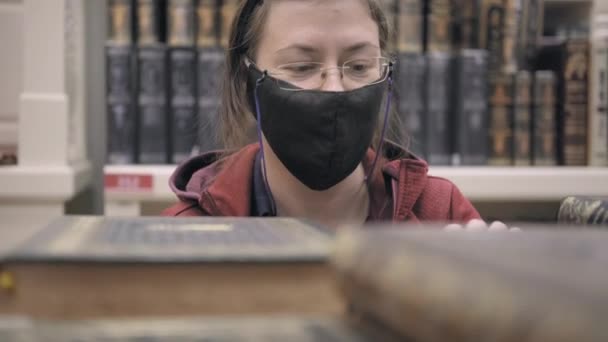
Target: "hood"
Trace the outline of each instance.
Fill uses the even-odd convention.
[[[181,201],[197,201],[205,211],[212,215],[231,216],[248,216],[250,208],[250,198],[255,158],[259,150],[259,145],[254,143],[247,146],[235,153],[222,158],[222,152],[213,152],[194,157],[179,165],[170,178],[170,187]],[[426,185],[428,166],[424,161],[396,145],[385,142],[383,157],[379,159],[378,164],[374,172],[370,186],[372,199],[371,203],[382,203],[382,208],[374,208],[379,212],[383,212],[384,208],[411,207]],[[376,153],[370,148],[362,162],[365,171],[369,170]],[[392,194],[392,199],[398,205],[390,205],[386,203],[387,193]],[[394,212],[393,217],[398,213]]]

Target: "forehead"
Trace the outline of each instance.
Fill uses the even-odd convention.
[[[303,44],[313,46],[322,49],[328,47],[339,48],[348,46],[355,42],[368,42],[379,46],[378,24],[372,19],[367,1],[363,0],[269,0],[270,6],[261,38],[261,43],[266,49],[277,50],[292,44]]]

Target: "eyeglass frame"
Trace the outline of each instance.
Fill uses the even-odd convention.
[[[340,70],[341,80],[344,76],[344,72],[345,64],[354,61],[364,59],[383,59],[389,62],[388,64],[382,65],[388,69],[385,75],[376,81],[364,85],[363,87],[380,83],[386,80],[393,72],[393,68],[396,62],[395,58],[391,57],[381,56],[380,57],[360,58],[353,59],[345,61],[342,66],[338,66],[321,68],[321,71],[333,70],[334,69]],[[294,85],[296,88],[293,89],[289,88],[285,88],[281,87],[281,89],[288,91],[316,90],[320,90],[322,83],[321,86],[317,88],[301,88]],[[245,56],[244,62],[247,67],[252,64],[259,70],[262,71],[254,61],[249,56]],[[279,75],[281,73],[272,72],[265,68],[265,73],[270,76]],[[278,68],[287,65],[301,63],[305,62],[294,62],[292,63],[286,63],[276,67]],[[315,62],[308,62],[320,65],[325,65],[325,63]],[[291,84],[290,82],[278,79],[277,80]]]

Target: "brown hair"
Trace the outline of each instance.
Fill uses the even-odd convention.
[[[244,23],[239,20],[244,11],[250,11],[251,1],[241,1],[232,24],[230,36],[230,47],[227,52],[222,87],[221,102],[219,116],[219,139],[228,154],[256,140],[255,119],[251,112],[246,91],[246,68],[241,59],[246,55],[253,55],[263,29],[263,25],[268,14],[271,0],[265,0],[262,4],[255,7],[251,13],[251,17],[245,27],[238,27]],[[389,41],[391,34],[385,15],[376,0],[362,0],[368,4],[371,17],[378,24],[380,46],[382,53],[389,54]],[[399,118],[391,113],[391,120],[389,136],[396,138],[401,134],[392,128],[401,126],[393,122]],[[374,145],[377,145],[379,139],[380,123],[375,132]]]

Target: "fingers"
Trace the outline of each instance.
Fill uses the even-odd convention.
[[[470,221],[465,225],[457,224],[454,223],[446,225],[443,229],[444,231],[451,232],[465,231],[470,232],[482,232],[486,231],[495,232],[521,232],[521,229],[517,227],[508,227],[505,223],[498,221],[493,221],[488,227],[487,223],[482,220],[478,219],[474,219]]]

